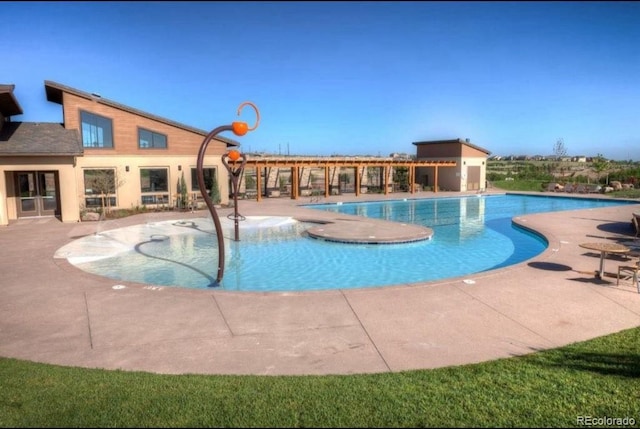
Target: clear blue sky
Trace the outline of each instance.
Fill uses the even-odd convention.
[[[238,119],[237,108],[244,100],[257,104],[261,114],[261,126],[244,137],[237,137],[243,151],[307,155],[383,155],[395,152],[415,153],[414,141],[465,138],[497,155],[552,154],[556,141],[562,138],[569,155],[598,155],[617,160],[640,159],[640,2],[165,2],[157,2],[0,2],[2,52],[0,66],[0,84],[16,84],[15,94],[24,111],[15,121],[62,122],[61,106],[45,100],[44,80],[50,80],[207,131]],[[248,107],[240,117],[251,125],[255,117]]]

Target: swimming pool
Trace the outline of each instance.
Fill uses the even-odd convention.
[[[547,242],[538,235],[513,225],[511,220],[514,216],[544,212],[604,207],[626,203],[622,201],[596,199],[531,196],[508,194],[353,203],[305,205],[310,208],[428,226],[434,230],[433,239],[405,244],[344,244],[310,238],[303,233],[311,225],[285,217],[253,217],[241,223],[241,242],[233,241],[232,222],[224,222],[226,254],[225,274],[220,289],[243,291],[302,291],[372,287],[430,281],[482,272],[522,262],[539,254],[547,248]],[[79,239],[58,250],[56,257],[67,258],[72,264],[85,271],[119,280],[191,288],[208,288],[215,278],[217,269],[215,249],[217,245],[213,223],[209,218],[150,223],[107,231]]]

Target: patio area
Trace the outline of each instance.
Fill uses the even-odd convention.
[[[639,205],[528,215],[513,219],[519,224],[544,234],[550,243],[548,249],[528,262],[493,271],[441,281],[363,289],[291,293],[260,293],[201,290],[121,282],[83,272],[62,259],[52,258],[57,249],[75,239],[102,230],[151,221],[208,216],[206,211],[192,213],[158,212],[103,222],[64,224],[53,218],[22,219],[0,229],[2,276],[0,280],[0,356],[59,365],[176,374],[341,374],[391,372],[457,365],[527,354],[640,326],[640,294],[630,280],[616,285],[616,277],[595,275],[601,254],[579,247],[584,242],[637,243],[630,221],[632,212],[640,212]],[[326,222],[342,215],[299,207],[307,201],[277,198],[260,201],[241,200],[239,210],[245,216],[292,216],[302,219],[322,217]],[[610,255],[606,261],[606,272],[615,272],[617,265],[628,263],[624,256]],[[392,231],[394,225],[375,224],[373,229],[388,228]],[[338,196],[326,198],[326,202],[349,200]],[[227,216],[233,209],[220,209],[220,216]],[[340,234],[339,226],[334,226],[332,234]],[[345,234],[351,223],[344,221]],[[386,196],[370,195],[368,200]]]

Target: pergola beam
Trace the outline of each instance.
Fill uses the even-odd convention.
[[[385,194],[388,194],[390,169],[394,167],[407,167],[410,192],[415,193],[416,167],[435,167],[435,182],[434,191],[437,192],[438,186],[438,167],[455,167],[457,162],[448,160],[402,160],[368,159],[348,159],[288,158],[257,158],[246,160],[245,169],[254,168],[256,173],[257,189],[257,201],[261,200],[262,195],[261,188],[262,183],[261,176],[261,170],[269,167],[276,168],[290,168],[292,179],[291,199],[298,199],[300,191],[298,182],[300,175],[299,168],[309,167],[314,168],[323,168],[325,172],[325,197],[329,197],[329,182],[328,173],[331,168],[354,168],[355,172],[356,188],[355,187],[356,196],[360,195],[360,188],[359,172],[366,167],[383,167],[384,175],[383,185]]]

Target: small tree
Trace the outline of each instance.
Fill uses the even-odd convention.
[[[561,166],[562,159],[567,155],[567,149],[562,138],[559,138],[554,145],[553,150],[556,162],[554,166],[554,170],[557,171],[559,165],[560,174],[564,177],[564,166]]]
[[[609,166],[609,162],[608,160],[604,158],[602,154],[598,153],[596,157],[593,158],[592,162],[592,166],[596,172],[597,173],[598,181],[599,183],[602,173],[607,170],[608,170]],[[608,185],[608,179],[606,184]]]
[[[214,204],[220,204],[221,201],[220,192],[216,175],[215,174],[211,176],[210,183],[206,184],[209,189],[210,189],[209,194]]]
[[[279,178],[279,188],[280,192],[284,192],[286,190],[286,186],[288,179],[287,177],[281,176]]]
[[[244,179],[245,177],[245,190],[257,190],[256,187],[256,180],[254,176],[245,174]]]
[[[408,175],[408,168],[406,167],[396,167],[394,170],[394,182],[398,184],[401,189],[409,190]]]
[[[188,203],[188,192],[186,183],[183,171],[182,174],[177,183],[177,192],[179,196],[178,203],[178,208],[183,209],[187,207]]]
[[[103,218],[110,212],[111,204],[111,195],[115,194],[116,190],[125,184],[125,180],[119,177],[116,177],[116,171],[112,169],[91,170],[91,176],[85,180],[85,186],[91,189],[96,194],[100,196],[101,204],[101,218]]]
[[[562,158],[567,155],[567,149],[565,146],[563,138],[559,138],[556,142],[553,149],[553,152],[557,160],[561,159]]]
[[[341,190],[346,190],[346,185],[350,183],[350,175],[347,173],[340,173],[338,177],[339,177],[339,183]]]

